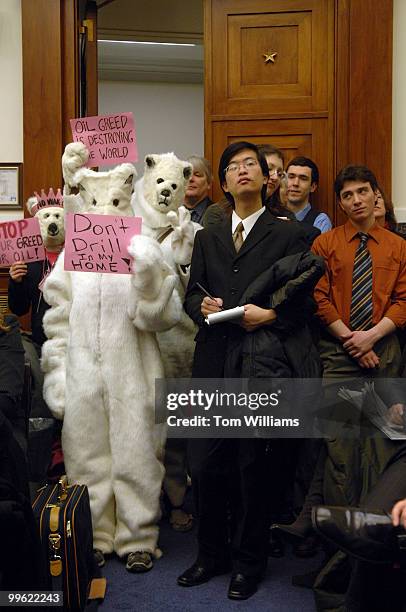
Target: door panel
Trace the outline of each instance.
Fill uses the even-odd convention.
[[[228,20],[229,56],[236,62],[229,71],[228,78],[230,86],[230,98],[245,99],[260,95],[270,98],[279,97],[309,97],[311,93],[311,12],[294,14],[230,16]],[[304,62],[299,62],[299,58],[304,58]]]
[[[217,60],[213,65],[213,91],[212,108],[213,114],[256,113],[283,113],[314,111],[325,111],[328,106],[328,66],[329,38],[326,34],[332,22],[333,2],[328,0],[321,1],[309,0],[286,0],[282,2],[235,0],[234,2],[216,3],[216,18],[212,21],[213,35],[213,52]]]

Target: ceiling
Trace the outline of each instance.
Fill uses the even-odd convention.
[[[153,4],[148,0],[114,0],[106,4],[106,0],[98,0],[98,67],[100,80],[121,80],[165,82],[203,83],[203,0],[169,0],[154,0]],[[139,44],[139,42],[167,44]]]

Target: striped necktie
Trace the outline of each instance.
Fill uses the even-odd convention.
[[[369,235],[359,231],[360,242],[355,255],[353,271],[352,289],[352,293],[350,315],[350,326],[352,330],[366,330],[372,326],[372,315],[373,311],[372,292],[372,260],[367,245]]]
[[[243,243],[244,242],[242,233],[244,229],[243,223],[239,222],[233,234],[233,240],[236,252],[238,253]]]

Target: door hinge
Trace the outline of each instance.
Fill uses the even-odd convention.
[[[82,24],[80,28],[80,33],[82,34],[87,33],[87,40],[90,42],[94,42],[95,39],[94,34],[94,20],[90,19],[86,19],[82,21]]]

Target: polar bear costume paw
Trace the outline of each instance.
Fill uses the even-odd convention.
[[[138,235],[132,238],[128,250],[133,260],[133,285],[136,290],[136,301],[131,316],[137,327],[151,331],[160,331],[170,328],[180,320],[182,309],[180,298],[176,290],[177,278],[171,268],[164,260],[162,251],[159,244],[150,237]]]
[[[62,159],[62,169],[65,186],[72,187],[76,185],[73,179],[74,174],[82,167],[86,165],[89,157],[89,151],[83,143],[79,142],[68,143],[65,149]]]
[[[172,234],[171,247],[175,263],[179,265],[186,265],[190,264],[192,255],[195,231],[190,212],[183,206],[180,206],[177,212],[171,211],[166,215],[169,221],[174,230]]]

